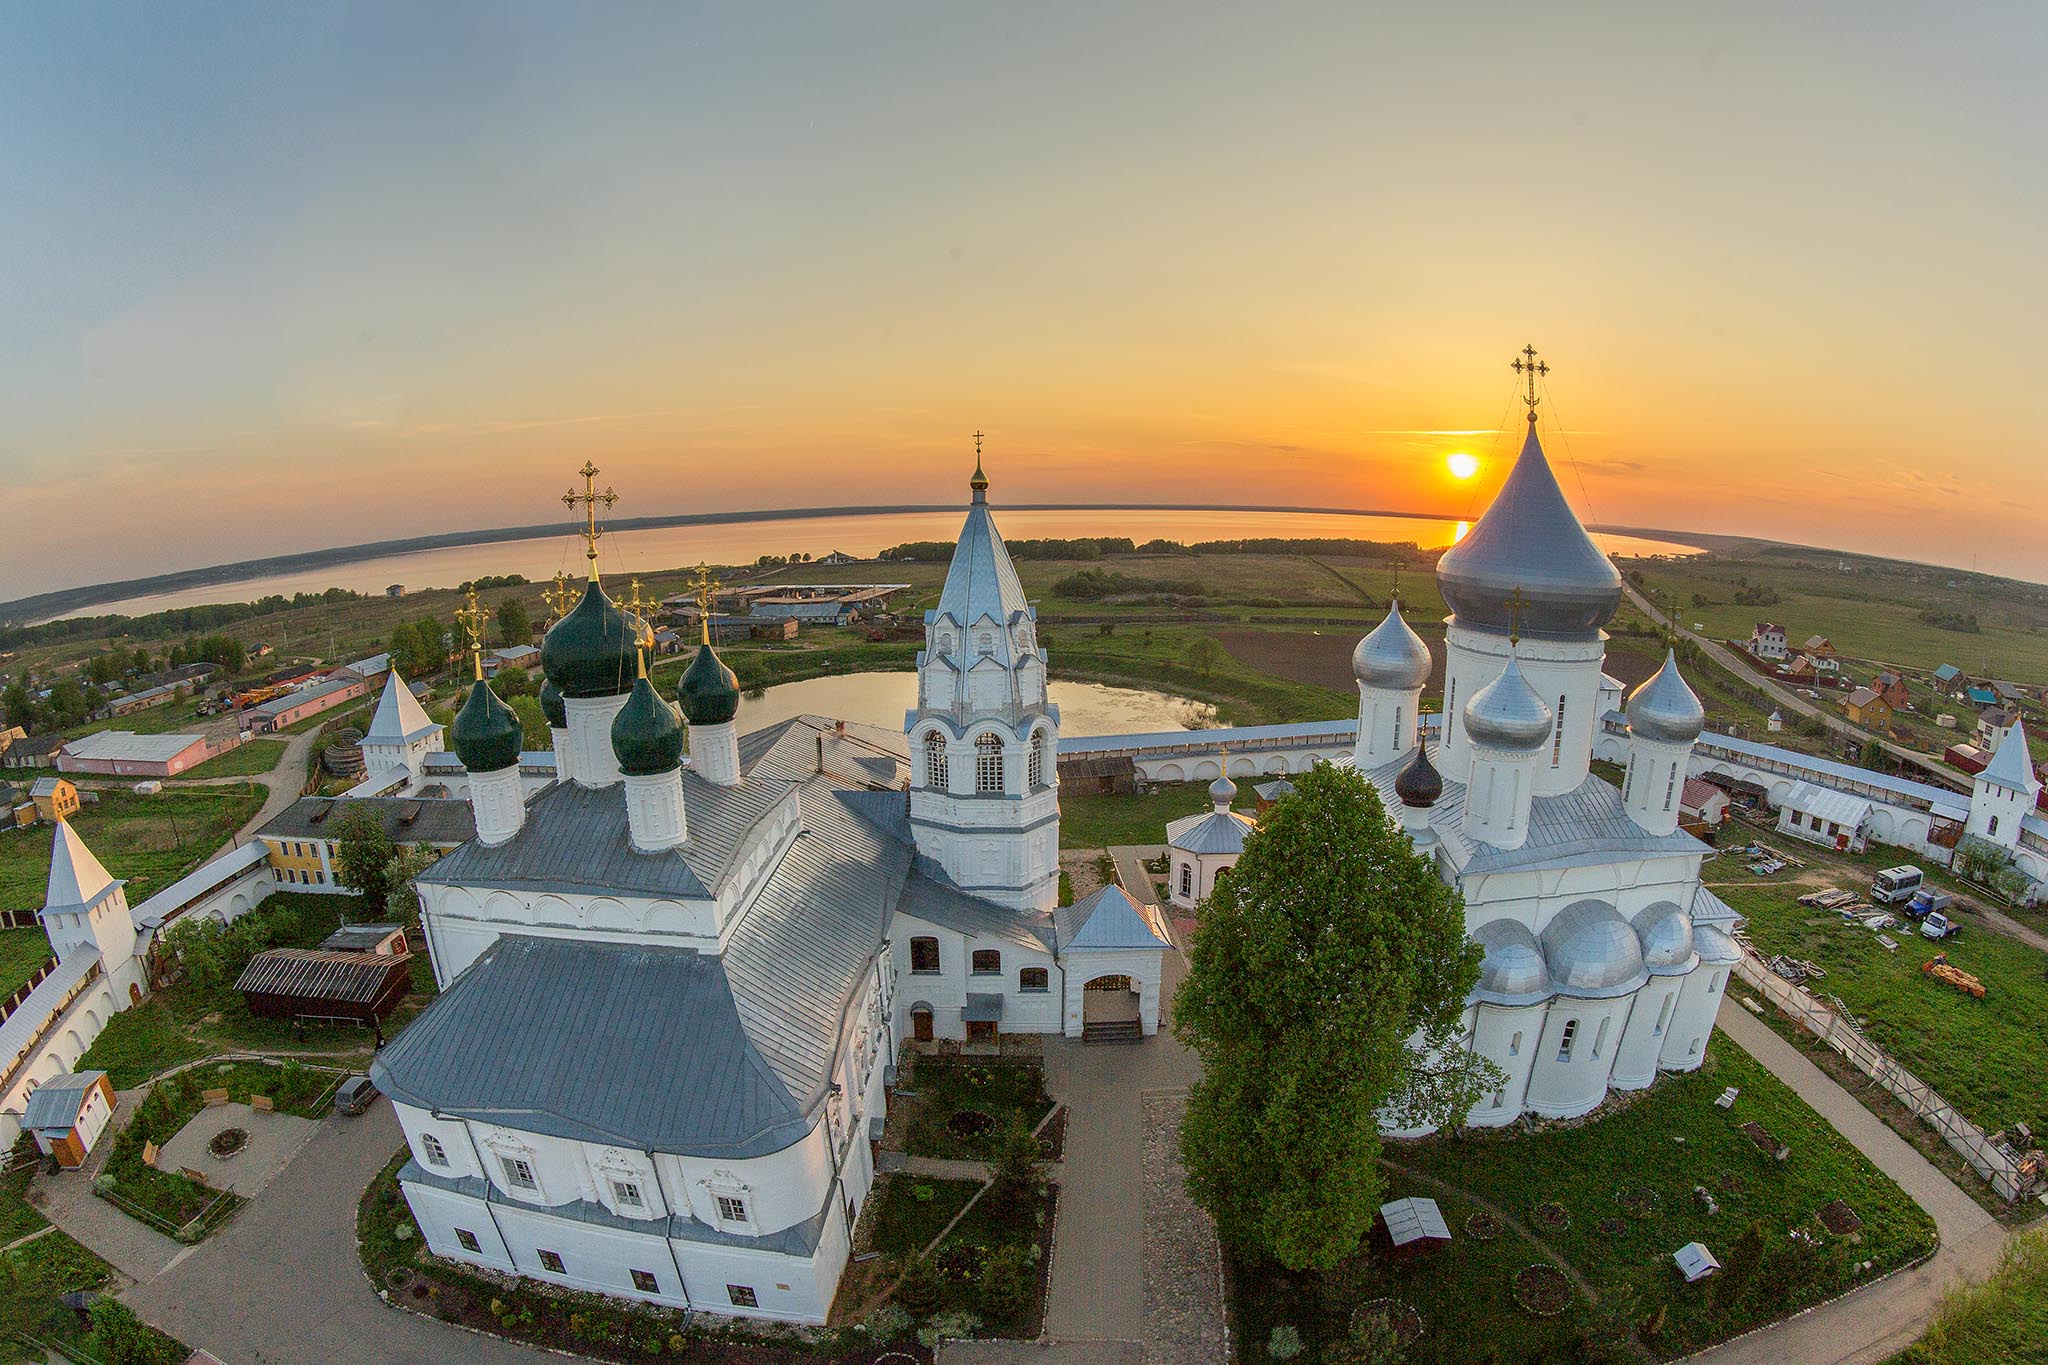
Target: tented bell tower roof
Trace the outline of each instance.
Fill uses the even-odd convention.
[[[67,821],[59,820],[56,825],[44,907],[49,910],[74,911],[93,905],[118,884]]]

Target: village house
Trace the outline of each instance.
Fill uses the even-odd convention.
[[[1800,647],[1803,654],[1810,659],[1817,672],[1834,673],[1839,671],[1840,665],[1836,649],[1827,637],[1813,634]]]
[[[1885,670],[1877,674],[1870,685],[1872,689],[1882,696],[1894,711],[1907,709],[1910,699],[1910,694],[1902,677],[1896,670]]]
[[[1847,717],[1852,723],[1874,731],[1885,732],[1892,728],[1894,707],[1883,694],[1868,686],[1854,689],[1845,700],[1844,706]]]
[[[1787,636],[1784,628],[1774,623],[1760,622],[1754,627],[1748,646],[1749,652],[1757,659],[1774,662],[1781,662],[1787,659],[1789,653]]]
[[[44,821],[54,822],[66,819],[78,811],[80,803],[77,789],[69,780],[59,777],[45,777],[36,780],[31,787],[30,796],[39,818]]]

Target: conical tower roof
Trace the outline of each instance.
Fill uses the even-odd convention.
[[[973,498],[935,610],[937,615],[950,617],[964,629],[986,617],[1007,624],[1015,614],[1030,610],[1027,597],[986,502],[987,481],[978,459],[972,487]]]
[[[1532,421],[1516,465],[1489,508],[1466,536],[1442,555],[1437,570],[1439,586],[1458,624],[1507,635],[1513,627],[1508,600],[1521,590],[1520,633],[1562,639],[1593,639],[1614,613],[1622,593],[1621,575],[1588,535],[1567,502],[1543,452]]]
[[[78,910],[92,905],[117,883],[68,822],[60,820],[56,825],[44,907],[55,910]]]
[[[1981,779],[2033,797],[2040,791],[2042,785],[2034,770],[2023,724],[2017,718],[1999,744],[1990,763],[1980,774]]]
[[[392,667],[363,743],[397,745],[409,743],[439,728],[426,714],[396,668]]]

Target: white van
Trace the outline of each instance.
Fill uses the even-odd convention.
[[[1895,904],[1910,899],[1923,883],[1923,873],[1915,866],[1903,865],[1881,871],[1875,875],[1871,891],[1872,900],[1882,904]]]

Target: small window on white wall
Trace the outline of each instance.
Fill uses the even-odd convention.
[[[1577,1019],[1566,1020],[1562,1033],[1558,1055],[1558,1062],[1567,1063],[1571,1060],[1571,1054],[1575,1039],[1578,1023]]]
[[[748,1221],[746,1202],[742,1196],[721,1195],[716,1196],[718,1212],[721,1221],[739,1223],[744,1223]]]
[[[429,1165],[444,1166],[449,1165],[445,1147],[434,1134],[424,1134],[421,1138],[421,1149]]]
[[[615,1200],[621,1207],[639,1209],[645,1208],[643,1196],[637,1182],[614,1179],[611,1184]]]
[[[520,1158],[505,1156],[500,1160],[508,1184],[512,1187],[532,1191],[538,1190],[537,1180],[529,1162]]]
[[[1184,897],[1191,897],[1193,893],[1192,882],[1192,865],[1184,862],[1181,867],[1180,888],[1180,894]]]
[[[1510,1057],[1518,1056],[1523,1036],[1520,1031],[1516,1031],[1511,1038],[1508,1053]]]

